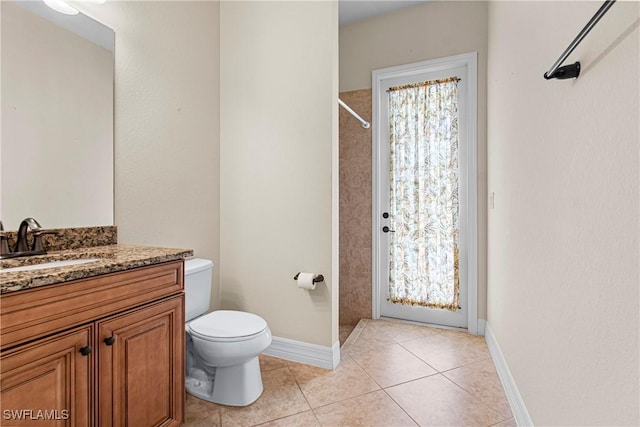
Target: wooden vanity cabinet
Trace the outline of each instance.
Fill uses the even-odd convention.
[[[99,350],[98,357],[98,426],[162,426],[181,425],[184,395],[184,328],[176,327],[184,324],[183,297],[174,297],[160,303],[98,323]]]
[[[42,288],[5,294],[0,300],[0,341],[2,348],[0,359],[0,425],[111,426],[181,426],[184,421],[184,317],[183,264],[181,260]],[[45,416],[56,419],[29,419]],[[20,415],[27,419],[17,420]]]
[[[91,395],[93,358],[80,354],[80,349],[88,347],[92,340],[92,325],[80,329],[57,334],[53,337],[39,340],[33,343],[23,345],[3,355],[0,361],[1,389],[2,425],[28,426],[35,425],[59,426],[72,425],[85,426],[90,425],[91,415]]]

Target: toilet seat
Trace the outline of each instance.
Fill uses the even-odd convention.
[[[228,310],[218,310],[205,315],[191,321],[188,325],[190,332],[195,336],[205,341],[218,342],[235,342],[249,340],[254,338],[262,333],[267,329],[267,322],[259,316],[251,313]]]

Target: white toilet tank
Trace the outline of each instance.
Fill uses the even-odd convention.
[[[211,280],[212,276],[213,262],[209,260],[196,258],[185,260],[185,320],[189,321],[198,316],[205,313],[209,310],[211,293]]]

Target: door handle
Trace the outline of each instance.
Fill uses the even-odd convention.
[[[395,232],[395,230],[391,230],[388,226],[384,226],[382,229],[383,232],[386,233],[391,232]]]

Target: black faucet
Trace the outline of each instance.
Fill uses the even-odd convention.
[[[29,250],[27,239],[27,233],[30,228],[32,232],[36,232],[42,228],[38,222],[33,218],[25,218],[21,223],[18,230],[16,243],[13,252],[16,253],[21,253],[28,252]],[[35,244],[35,237],[34,242]]]
[[[8,237],[4,230],[4,228],[1,220],[0,223],[0,259],[7,257],[10,253],[10,252],[8,244]]]
[[[21,223],[18,229],[16,243],[13,251],[1,255],[3,258],[45,254],[46,252],[42,239],[42,236],[46,234],[57,234],[57,232],[52,230],[43,230],[40,224],[33,218],[26,218]],[[34,237],[30,248],[27,237],[27,236],[29,229]]]

